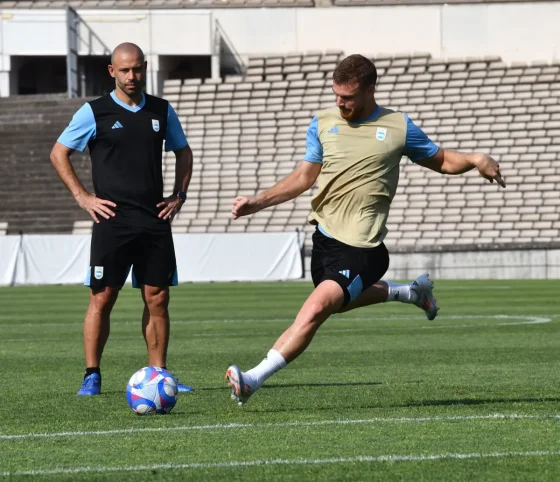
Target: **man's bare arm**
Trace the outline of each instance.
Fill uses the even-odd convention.
[[[81,208],[87,211],[95,222],[99,224],[98,214],[108,219],[116,214],[109,208],[117,205],[110,201],[97,198],[95,195],[88,193],[78,178],[70,161],[70,156],[75,151],[58,142],[56,142],[51,152],[50,159],[59,176],[67,188],[73,196]]]
[[[232,212],[234,219],[257,212],[268,207],[288,201],[298,196],[312,187],[316,180],[321,170],[322,164],[302,161],[295,170],[272,187],[256,196],[239,196],[234,200]]]
[[[501,175],[498,162],[488,155],[480,153],[463,153],[440,148],[434,156],[416,162],[417,164],[443,174],[455,175],[462,174],[471,170],[477,168],[481,176],[490,181],[491,183],[495,181],[505,189],[505,183]]]
[[[186,192],[191,181],[193,168],[193,154],[191,149],[188,145],[174,152],[176,158],[175,179],[173,194],[156,205],[162,210],[158,213],[158,217],[172,221],[174,217],[181,209],[183,202],[179,200],[176,194],[179,192]]]

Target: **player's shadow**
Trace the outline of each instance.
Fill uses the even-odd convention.
[[[381,385],[383,382],[331,382],[329,383],[299,383],[277,384],[267,384],[262,386],[261,389],[295,388],[308,387],[338,387],[347,386],[345,387],[354,386],[368,386]],[[205,391],[226,390],[230,390],[232,389],[226,386],[224,387],[206,387],[196,388],[195,390]]]
[[[556,403],[560,402],[560,398],[556,397],[544,397],[538,398],[535,397],[531,398],[506,398],[484,399],[457,399],[435,400],[415,401],[397,405],[400,407],[416,407],[433,406],[474,405],[485,405],[489,404],[512,403]]]
[[[289,388],[314,387],[340,387],[344,386],[348,387],[353,386],[369,386],[380,385],[383,383],[378,381],[372,382],[340,382],[318,383],[299,383],[277,384],[267,384],[262,386],[261,388],[266,389]]]
[[[367,382],[340,382],[318,383],[297,383],[275,384],[264,384],[261,389],[295,388],[308,387],[340,387],[347,386],[345,387],[357,386],[355,387],[364,386],[373,386],[382,385],[384,382],[376,381]],[[220,387],[203,387],[197,388],[194,390],[207,391],[212,391],[231,390],[231,388],[226,386],[222,386]],[[424,382],[421,380],[412,380],[401,382],[401,384],[419,384]]]

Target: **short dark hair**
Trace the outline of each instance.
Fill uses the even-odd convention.
[[[333,82],[338,85],[344,85],[356,80],[362,89],[377,84],[377,71],[373,62],[367,58],[359,54],[355,54],[347,57],[340,62],[334,71],[333,76]]]

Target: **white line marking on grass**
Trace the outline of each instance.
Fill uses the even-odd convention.
[[[323,329],[320,333],[326,333],[376,331],[397,331],[445,329],[489,327],[498,327],[522,325],[547,324],[553,321],[549,318],[524,316],[517,316],[497,315],[490,317],[482,316],[478,318],[509,319],[524,319],[528,321],[511,322],[491,323],[452,324],[426,325],[421,325],[398,327],[369,327],[359,328],[337,329]],[[471,317],[454,317],[457,319],[470,319],[478,317],[473,316]]]
[[[418,462],[440,460],[458,460],[492,458],[538,457],[559,456],[560,451],[533,451],[529,452],[502,452],[480,453],[448,453],[429,455],[392,455],[343,457],[320,459],[281,459],[245,461],[188,463],[180,464],[163,464],[109,467],[105,466],[91,466],[71,468],[62,468],[13,472],[0,472],[0,476],[7,477],[30,475],[48,475],[84,473],[131,472],[162,470],[196,469],[203,468],[228,468],[285,465],[323,465],[345,463],[370,463],[393,462]]]
[[[382,423],[418,423],[441,422],[454,422],[478,420],[560,420],[560,414],[544,415],[507,414],[494,413],[496,414],[483,415],[435,417],[380,417],[365,419],[344,419],[271,423],[237,423],[193,426],[151,427],[94,431],[75,431],[48,433],[34,433],[6,435],[0,435],[0,440],[11,440],[35,438],[52,438],[61,437],[94,436],[140,433],[149,432],[194,431],[206,431],[253,428],[258,429],[335,425],[358,425]]]
[[[498,323],[447,324],[425,325],[420,324],[396,327],[392,326],[374,326],[358,328],[349,328],[333,329],[328,325],[320,331],[324,334],[331,333],[345,333],[375,331],[398,331],[469,328],[499,327],[521,325],[529,325],[550,323],[553,319],[538,316],[522,315],[494,315],[490,316],[480,315],[457,315],[455,316],[442,317],[438,319],[447,320],[476,319],[518,319],[526,321],[509,321]],[[284,319],[265,319],[259,320],[255,319],[237,320],[204,320],[172,321],[173,324],[195,324],[218,323],[238,323],[259,322],[268,323],[292,320],[288,318]],[[48,342],[59,343],[59,338],[48,339],[44,338],[15,338],[2,340],[4,343],[13,342],[39,342],[43,343]],[[220,338],[224,334],[215,332],[209,333],[188,333],[190,338]],[[375,323],[375,319],[363,317],[336,317],[333,321],[371,321]],[[403,317],[393,316],[384,318],[387,320],[411,320],[411,317]],[[137,336],[126,336],[113,335],[111,339],[137,339]],[[269,336],[271,332],[251,332],[255,336]],[[4,325],[0,324],[0,327],[5,326],[19,327],[24,326],[36,326],[34,325],[19,324]],[[50,324],[50,326],[67,326],[72,324]],[[122,322],[116,324],[132,324],[132,322]],[[240,338],[246,334],[239,334]]]
[[[485,319],[514,319],[527,320],[520,322],[507,322],[495,324],[486,324],[489,326],[505,326],[515,324],[533,324],[548,323],[552,321],[551,318],[555,318],[560,316],[560,314],[553,314],[546,317],[538,315],[461,315],[439,316],[438,320]],[[286,318],[216,319],[172,320],[171,324],[229,324],[252,323],[270,323],[293,322],[293,317]],[[399,320],[407,320],[414,321],[418,319],[423,319],[423,315],[419,313],[417,317],[411,316],[393,315],[378,317],[374,315],[368,317],[360,316],[341,316],[335,315],[332,319],[335,321],[369,321],[373,322]],[[82,326],[84,322],[71,322],[67,323],[55,322],[19,323],[0,323],[0,327],[32,327],[39,326],[43,327],[54,326]],[[139,320],[133,321],[113,321],[111,325],[137,325]],[[422,328],[422,325],[416,324],[410,328]],[[483,323],[471,326],[485,326]],[[409,327],[399,327],[398,329],[408,328]],[[453,327],[460,325],[447,325]],[[390,329],[381,327],[378,329]],[[447,326],[443,324],[438,326]]]

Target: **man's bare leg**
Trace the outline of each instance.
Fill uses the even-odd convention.
[[[83,396],[88,396],[99,395],[101,392],[101,378],[100,365],[102,354],[110,333],[110,314],[118,296],[118,290],[112,288],[106,287],[101,289],[92,289],[90,293],[90,299],[83,326],[83,334],[84,350],[86,365],[86,370],[82,386],[76,395]]]
[[[150,366],[165,367],[169,340],[170,323],[168,310],[169,302],[169,288],[163,288],[143,285],[141,289],[145,305],[142,320],[142,329],[148,352],[148,362]]]
[[[99,368],[103,351],[109,336],[110,328],[110,315],[113,307],[117,299],[119,291],[113,288],[106,287],[100,290],[91,290],[89,305],[85,316],[83,330],[84,347],[86,367],[91,368]]]
[[[437,315],[438,308],[432,294],[433,284],[427,275],[425,274],[418,277],[415,281],[405,284],[399,284],[388,281],[380,281],[368,288],[356,299],[352,301],[340,310],[339,313],[347,312],[362,307],[386,302],[395,301],[414,305],[425,311],[428,319],[434,319]]]
[[[307,348],[321,324],[332,314],[346,312],[361,307],[391,301],[399,301],[407,303],[412,303],[424,309],[428,317],[437,315],[437,307],[431,295],[432,284],[427,275],[422,275],[415,281],[409,284],[398,284],[390,282],[381,281],[365,290],[357,299],[342,307],[344,296],[342,288],[335,282],[331,280],[323,281],[308,298],[300,310],[294,322],[278,339],[263,361],[258,365],[247,372],[241,372],[237,366],[231,365],[225,375],[232,389],[232,397],[242,404],[271,376],[299,356]],[[424,303],[428,303],[428,308],[424,308]]]
[[[262,384],[265,380],[299,356],[308,347],[321,324],[332,314],[338,311],[344,302],[344,293],[341,287],[335,282],[331,280],[321,282],[308,298],[300,310],[294,322],[278,339],[263,361],[258,365],[244,374],[235,366],[231,366],[227,371],[226,376],[232,389],[232,398],[237,399],[240,404],[245,402]]]

